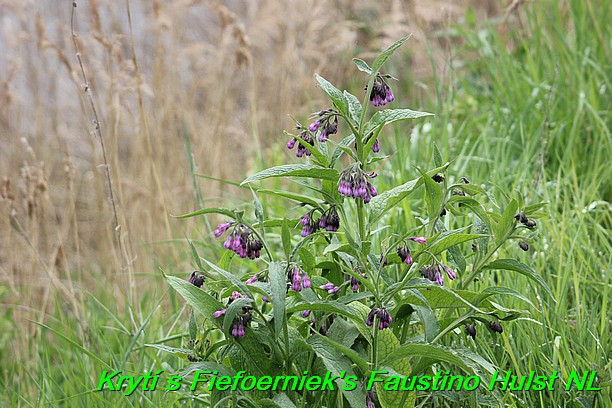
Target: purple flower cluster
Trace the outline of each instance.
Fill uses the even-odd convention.
[[[261,274],[261,272],[260,272],[258,273],[257,273],[250,278],[245,281],[246,284],[252,284],[258,281]]]
[[[366,320],[366,326],[373,326],[375,317],[378,319],[378,329],[381,330],[388,328],[392,320],[392,319],[386,308],[380,308],[374,307],[370,312]]]
[[[370,100],[375,107],[382,106],[394,101],[394,96],[389,86],[384,80],[382,75],[378,74],[373,85],[372,91],[370,94]],[[366,88],[367,91],[367,85]]]
[[[302,143],[298,143],[298,139],[294,137],[286,145],[288,149],[292,149],[298,144],[296,151],[296,157],[309,156],[312,154]],[[314,139],[311,133],[308,130],[304,130],[299,134],[299,138],[305,143],[311,146],[314,146]],[[301,129],[301,127],[298,128]]]
[[[224,247],[234,252],[242,258],[256,259],[260,257],[263,246],[261,240],[257,239],[254,233],[250,228],[243,224],[236,224],[232,222],[220,224],[214,232],[215,237],[219,237],[233,225],[235,225],[234,228],[224,243]]]
[[[366,399],[366,408],[373,408],[375,407],[374,403],[375,399],[375,395],[374,388],[373,388],[367,392]]]
[[[205,276],[198,271],[193,271],[190,276],[189,281],[188,279],[189,282],[197,287],[201,287],[205,280]]]
[[[376,196],[378,194],[375,188],[367,179],[376,177],[376,173],[365,174],[362,170],[355,166],[351,166],[341,172],[339,183],[338,192],[343,196],[363,199],[364,203],[369,203],[372,197]]]
[[[413,261],[410,250],[406,242],[397,248],[397,253],[402,262],[404,262],[408,265],[412,265]],[[411,237],[413,238],[408,238],[408,240],[422,244],[426,243],[426,237]]]
[[[333,323],[334,321],[334,316],[335,315],[331,314],[324,320],[324,323],[320,325],[319,331],[318,331],[321,335],[326,336],[329,329]],[[312,319],[311,332],[313,335],[315,332],[315,324],[316,324],[314,319]]]
[[[350,282],[351,290],[354,292],[358,292],[360,283],[360,278],[355,277],[355,276],[350,275]],[[367,279],[367,274],[363,272],[361,272],[361,268],[358,266],[355,270],[356,273],[361,276],[361,278],[366,279]],[[347,276],[349,275],[344,275]]]
[[[300,223],[304,228],[302,229],[301,236],[305,237],[314,233],[319,229],[323,229],[329,232],[334,232],[338,231],[340,224],[340,219],[336,210],[333,206],[326,210],[320,218],[316,220],[313,216],[315,210],[312,210],[307,213],[300,219]]]
[[[423,277],[428,279],[433,282],[435,282],[442,286],[444,285],[444,279],[440,267],[445,271],[449,279],[453,280],[457,277],[456,272],[449,267],[445,265],[441,264],[435,264],[433,265],[427,265],[419,271]]]
[[[491,321],[489,324],[489,328],[493,331],[501,334],[503,331],[503,329],[501,325],[498,321]]]
[[[303,227],[301,234],[302,237],[305,237],[315,233],[319,227],[319,223],[317,219],[316,221],[313,216],[314,210],[312,210],[307,213],[300,219],[300,223]]]
[[[359,289],[359,287],[360,281],[356,278],[352,276],[351,277],[350,282],[351,288],[353,292],[357,292]]]
[[[324,142],[328,140],[329,136],[338,133],[338,112],[332,109],[326,109],[315,114],[317,120],[311,123],[308,128],[309,131],[314,134],[318,131],[318,137],[317,137],[320,142]]]
[[[466,324],[465,326],[465,330],[466,334],[470,336],[474,340],[475,340],[477,332],[476,330],[476,326],[473,322],[472,324]]]
[[[329,232],[335,232],[339,230],[340,224],[340,219],[337,212],[336,207],[332,206],[322,215],[318,222],[319,228],[324,229]]]
[[[295,291],[295,292],[299,292],[303,289],[310,288],[311,286],[311,282],[309,277],[306,272],[302,270],[295,265],[290,267],[288,271],[288,280],[290,284],[291,289]]]
[[[242,313],[238,313],[234,318],[232,322],[230,332],[233,337],[241,337],[245,336],[245,329],[252,319],[252,313],[249,307],[242,307]],[[228,305],[232,303],[235,299],[242,298],[246,298],[246,296],[234,291],[228,302]],[[221,309],[213,313],[213,318],[219,318],[225,315],[227,309]]]
[[[376,153],[380,152],[380,146],[378,138],[377,138],[372,146],[372,152]]]
[[[328,292],[329,294],[333,294],[337,292],[339,289],[339,287],[330,282],[329,282],[325,284],[318,287]]]

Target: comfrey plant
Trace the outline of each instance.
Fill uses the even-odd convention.
[[[487,200],[488,210],[482,205],[489,192],[463,178],[451,183],[453,176],[436,147],[432,170],[414,169],[416,178],[392,188],[381,188],[374,170],[386,158],[379,155],[385,128],[393,122],[417,119],[431,114],[407,109],[388,109],[395,99],[390,83],[394,78],[380,71],[387,58],[406,41],[406,37],[385,50],[371,64],[354,58],[357,68],[369,76],[362,99],[337,88],[317,74],[316,81],[329,98],[330,106],[315,113],[307,124],[296,123],[297,134],[290,134],[287,148],[294,149],[300,162],[269,168],[245,179],[241,185],[254,191],[256,220],[249,221],[243,211],[208,207],[182,217],[216,213],[228,218],[212,233],[226,250],[216,263],[199,257],[192,243],[191,250],[200,271],[187,278],[165,277],[194,310],[189,323],[189,348],[158,347],[186,358],[190,362],[181,373],[182,377],[204,370],[210,381],[188,390],[213,406],[310,407],[413,407],[420,393],[447,390],[434,398],[466,398],[474,403],[497,396],[484,388],[470,393],[457,381],[445,388],[436,382],[422,382],[422,378],[453,374],[486,379],[496,369],[475,351],[478,343],[503,336],[503,327],[526,312],[502,306],[505,297],[513,297],[530,304],[530,299],[508,287],[486,286],[486,274],[502,270],[523,274],[550,293],[542,279],[525,264],[498,256],[505,243],[517,241],[524,250],[535,237],[533,219],[541,205],[525,206],[520,196],[515,199],[505,196],[505,205],[498,205],[496,200]],[[290,212],[266,217],[258,195],[266,193],[295,204],[295,218],[286,218]],[[255,183],[275,176],[295,181],[301,191],[258,189]],[[213,377],[223,375],[235,378],[235,388],[213,387]],[[407,217],[405,211],[410,208],[414,215]]]

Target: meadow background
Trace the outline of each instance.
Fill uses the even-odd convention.
[[[106,149],[116,210],[111,205],[103,157],[70,34],[71,1],[3,1],[0,5],[0,331],[0,406],[143,406],[198,405],[189,396],[177,393],[139,392],[128,398],[116,393],[94,391],[103,370],[113,368],[132,374],[161,369],[174,373],[182,362],[143,345],[156,342],[180,347],[188,322],[184,302],[168,289],[159,270],[186,278],[194,268],[186,237],[195,240],[202,255],[213,260],[221,257],[221,246],[211,235],[218,218],[181,220],[173,217],[208,205],[247,206],[251,193],[215,179],[238,181],[264,167],[296,161],[284,146],[293,123],[290,116],[323,109],[324,95],[315,85],[314,72],[360,96],[364,79],[351,62],[352,56],[367,60],[400,37],[410,33],[414,36],[388,61],[385,70],[401,80],[392,87],[400,106],[436,113],[435,118],[397,126],[381,140],[382,148],[390,153],[378,191],[416,177],[415,165],[431,169],[432,141],[453,164],[450,172],[478,184],[494,182],[506,191],[518,190],[529,204],[546,201],[547,218],[538,220],[538,237],[527,253],[517,248],[513,255],[536,269],[554,291],[555,302],[518,275],[490,277],[524,293],[536,304],[529,319],[509,324],[494,344],[489,336],[479,336],[474,347],[500,369],[547,374],[556,370],[566,379],[570,371],[598,370],[601,393],[568,391],[508,393],[504,404],[517,407],[610,406],[611,367],[611,268],[612,190],[610,116],[612,2],[602,0],[478,1],[243,0],[215,1],[78,0],[75,26]],[[460,406],[460,402],[420,395],[416,405]],[[269,212],[284,209],[284,203],[263,197]]]

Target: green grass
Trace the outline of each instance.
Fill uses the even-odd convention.
[[[505,325],[502,337],[479,333],[474,348],[501,369],[524,373],[534,370],[545,375],[557,370],[565,380],[571,371],[597,370],[602,393],[564,392],[562,380],[556,391],[504,393],[504,405],[520,407],[610,407],[612,310],[610,305],[612,249],[610,241],[612,188],[610,118],[610,1],[546,1],[528,4],[520,15],[522,25],[510,22],[508,33],[500,34],[501,20],[457,26],[439,35],[450,36],[457,42],[453,62],[458,66],[446,80],[433,79],[424,96],[415,92],[412,107],[435,112],[437,116],[412,128],[396,127],[394,136],[381,140],[383,149],[394,151],[381,175],[378,191],[416,177],[415,165],[431,169],[432,142],[436,142],[446,159],[454,160],[450,173],[456,178],[464,176],[475,184],[495,182],[503,191],[517,190],[528,204],[547,202],[547,218],[538,219],[538,234],[527,253],[515,248],[502,249],[535,268],[552,288],[555,301],[515,274],[481,276],[475,288],[492,284],[509,286],[527,295],[537,306],[529,309],[531,320],[519,320]],[[199,406],[197,400],[177,393],[137,391],[132,397],[123,397],[120,392],[95,392],[102,371],[111,367],[132,375],[162,369],[168,374],[182,368],[181,360],[143,345],[157,342],[181,347],[189,316],[177,294],[167,290],[160,274],[150,273],[142,276],[150,281],[138,294],[138,305],[117,305],[116,294],[105,292],[103,282],[84,297],[79,321],[64,299],[56,294],[46,325],[27,332],[18,329],[34,323],[13,320],[10,308],[4,311],[0,326],[0,384],[5,391],[0,406]],[[433,407],[431,397],[420,397],[416,402]],[[450,336],[446,341],[468,343],[463,336]],[[408,212],[421,201],[416,200],[403,204]],[[188,259],[188,245],[183,241],[178,245]],[[160,265],[171,274],[179,274],[161,260]],[[511,302],[505,306],[525,308],[525,304]],[[267,204],[280,209],[281,204],[263,199]],[[218,259],[213,248],[202,248]],[[491,191],[492,197],[500,199],[499,191]],[[453,405],[438,398],[435,403]]]

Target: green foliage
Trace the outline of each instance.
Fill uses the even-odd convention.
[[[208,345],[219,339],[218,329],[222,328],[224,341],[216,352],[196,352],[188,356],[196,367],[204,360],[229,366],[231,370],[289,375],[334,374],[337,388],[319,391],[274,390],[267,392],[236,391],[233,398],[243,398],[256,406],[293,405],[323,406],[339,400],[359,408],[375,400],[383,407],[414,407],[418,392],[395,392],[378,383],[374,391],[367,388],[370,374],[385,371],[386,377],[415,375],[449,366],[471,374],[493,371],[487,359],[463,348],[449,349],[443,345],[445,338],[468,322],[511,321],[529,313],[501,305],[505,298],[517,298],[532,303],[518,291],[499,286],[468,290],[473,278],[491,269],[505,269],[529,276],[552,295],[546,283],[527,266],[515,260],[493,260],[494,254],[508,241],[523,235],[518,225],[526,222],[527,214],[515,217],[524,198],[512,199],[502,211],[485,211],[487,192],[483,187],[469,185],[467,181],[449,184],[451,163],[444,164],[439,149],[434,149],[435,168],[426,171],[416,167],[412,172],[419,177],[378,194],[368,169],[379,161],[372,150],[385,129],[398,122],[426,117],[432,114],[405,109],[383,109],[367,117],[369,101],[375,98],[385,99],[385,77],[378,69],[406,39],[404,37],[378,56],[370,69],[362,60],[355,60],[359,69],[370,74],[364,103],[317,75],[316,81],[329,98],[332,108],[320,111],[308,128],[298,123],[299,136],[290,135],[311,158],[312,164],[286,164],[265,169],[241,182],[251,186],[255,200],[254,211],[262,234],[256,234],[269,260],[253,278],[224,261],[227,270],[206,259],[203,264],[192,245],[192,253],[209,278],[201,289],[174,277],[165,278],[203,318],[197,331]],[[203,210],[185,216],[220,213],[232,219],[219,227],[217,237],[230,230],[224,246],[242,257],[258,258],[247,239],[254,230],[246,221],[248,215],[219,209]],[[287,213],[264,221],[265,202],[259,201],[256,191],[280,200],[289,199],[301,203],[305,212],[297,225],[287,220]],[[411,195],[422,190],[424,205],[412,226],[399,228],[391,221]],[[253,186],[255,182],[278,177],[301,180],[298,185],[312,190],[310,195]],[[338,119],[348,133],[330,154],[327,138],[337,132]],[[468,247],[475,241],[485,245],[477,256],[469,255]],[[353,162],[343,170],[336,170],[343,156]],[[448,210],[456,217],[453,224],[443,222]],[[210,392],[211,402],[230,397]],[[296,226],[303,227],[300,240],[295,241]],[[482,229],[470,222],[470,216],[479,221]],[[484,244],[486,238],[494,241],[495,248]],[[184,351],[160,348],[175,354]],[[464,192],[455,199],[457,190]]]

